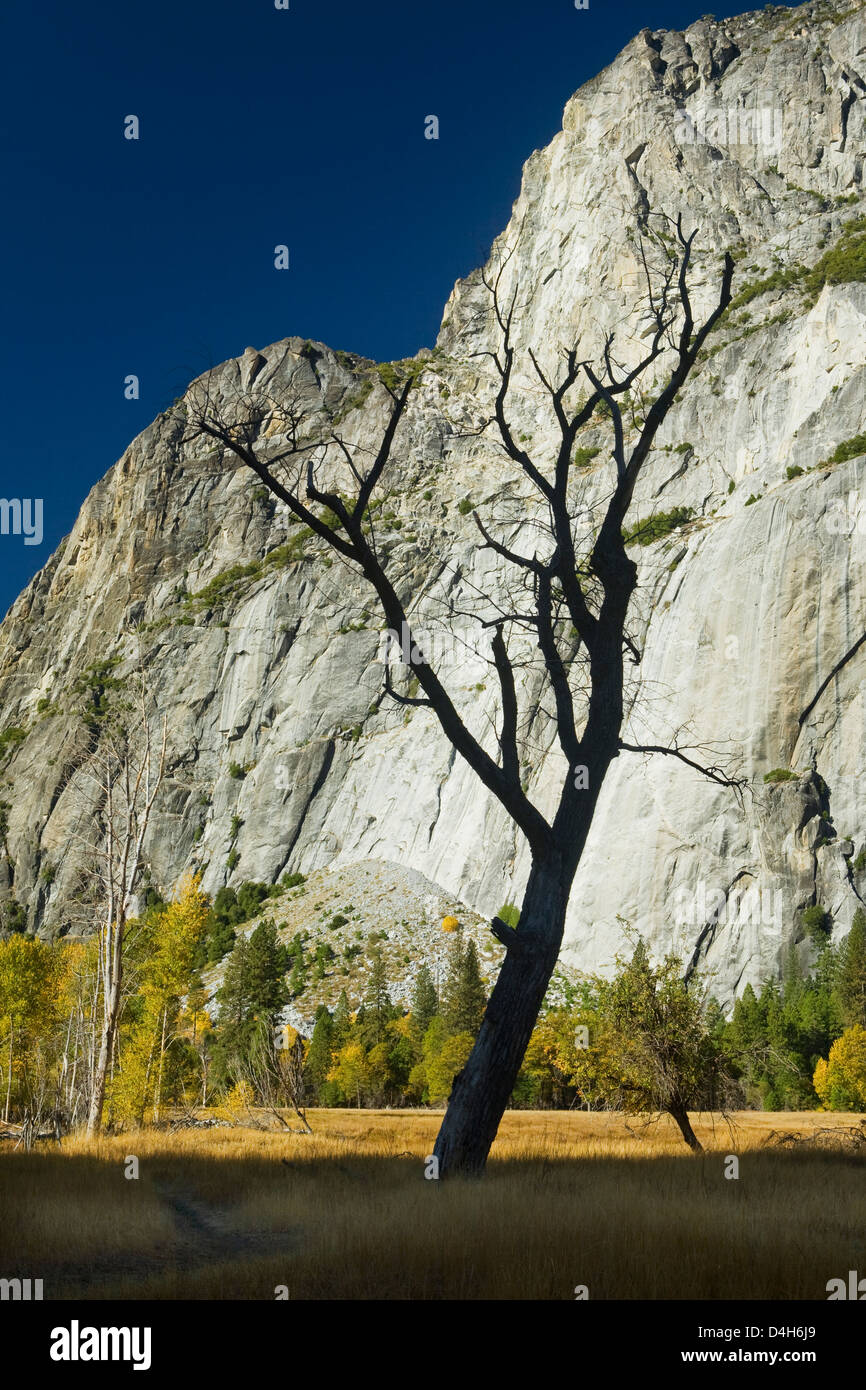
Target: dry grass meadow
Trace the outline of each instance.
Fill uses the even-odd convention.
[[[292,1299],[574,1299],[576,1285],[587,1285],[591,1299],[826,1299],[826,1280],[864,1265],[866,1147],[836,1145],[818,1129],[845,1131],[860,1123],[856,1115],[746,1114],[695,1117],[695,1127],[707,1153],[692,1157],[668,1120],[648,1125],[616,1114],[508,1112],[483,1181],[425,1181],[424,1168],[441,1116],[428,1111],[310,1111],[313,1136],[240,1127],[170,1132],[153,1130],[91,1142],[74,1138],[25,1153],[5,1143],[0,1152],[0,1275],[43,1278],[45,1299],[273,1299],[280,1284]],[[728,1154],[739,1156],[739,1179],[724,1177]],[[123,1176],[128,1154],[139,1158],[139,1179]],[[802,1141],[779,1147],[772,1132],[798,1133]]]

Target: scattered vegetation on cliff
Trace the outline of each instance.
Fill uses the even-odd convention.
[[[866,215],[847,221],[835,245],[825,252],[811,269],[795,262],[787,266],[779,266],[766,277],[746,282],[729,306],[729,315],[758,297],[775,290],[784,290],[797,286],[804,294],[804,307],[811,307],[816,301],[825,285],[866,281]]]
[[[852,459],[866,453],[866,434],[860,434],[838,444],[833,453],[826,458],[819,466],[826,467]]]
[[[19,726],[8,726],[0,735],[0,765],[6,760],[18,745],[24,741],[27,736],[27,730]]]
[[[666,512],[658,512],[637,521],[630,527],[623,531],[623,538],[626,544],[636,544],[647,546],[667,536],[690,520],[695,515],[692,507],[678,506]]]

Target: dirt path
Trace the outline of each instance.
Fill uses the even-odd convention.
[[[265,1255],[293,1253],[300,1245],[300,1231],[249,1232],[226,1229],[224,1212],[200,1199],[195,1192],[157,1180],[155,1190],[171,1211],[175,1228],[175,1241],[162,1252],[121,1253],[90,1258],[84,1268],[80,1262],[60,1262],[46,1267],[44,1278],[46,1299],[65,1298],[109,1299],[121,1295],[123,1285],[138,1282],[173,1270],[187,1273],[225,1262],[242,1263]]]

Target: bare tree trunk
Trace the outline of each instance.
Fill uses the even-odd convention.
[[[154,1123],[158,1123],[161,1101],[161,1096],[164,1058],[167,1008],[163,1009],[160,1045],[154,1101],[153,1116]]]
[[[559,954],[573,870],[536,864],[532,869],[521,908],[520,925],[489,1000],[474,1048],[462,1072],[457,1075],[434,1149],[441,1177],[456,1172],[467,1175],[481,1175],[503,1114],[506,1109]]]
[[[97,1133],[101,1126],[109,1068],[114,1048],[114,1040],[119,1017],[121,994],[119,976],[109,992],[95,1070],[89,1108],[86,1132],[89,1138]]]
[[[130,912],[143,864],[142,853],[152,811],[164,775],[166,751],[167,723],[163,717],[160,745],[155,750],[147,711],[146,692],[142,686],[139,728],[124,735],[118,748],[109,747],[103,757],[101,778],[94,777],[99,789],[98,813],[104,827],[103,842],[97,850],[103,867],[100,876],[105,907],[99,953],[103,1003],[99,1045],[92,1084],[86,1132],[91,1137],[101,1129],[108,1073],[113,1062],[123,998],[122,988],[125,944]],[[131,752],[130,739],[141,747]]]
[[[703,1147],[694,1132],[691,1125],[687,1111],[684,1106],[671,1106],[669,1112],[679,1128],[683,1138],[689,1147],[695,1152],[703,1152]]]
[[[9,1119],[11,1099],[12,1075],[13,1053],[13,1042],[14,1028],[10,1017],[9,1051],[8,1059],[7,1089],[4,1114],[4,1121],[8,1123]]]

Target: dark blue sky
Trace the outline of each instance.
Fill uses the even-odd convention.
[[[85,494],[136,434],[202,370],[245,349],[297,334],[385,361],[432,343],[453,281],[480,262],[510,213],[524,159],[556,134],[566,99],[643,27],[682,28],[703,13],[702,0],[594,0],[581,12],[571,0],[442,0],[430,5],[401,0],[292,0],[286,12],[269,0],[24,1],[3,22],[2,117],[3,213],[2,378],[4,420],[0,497],[44,498],[44,542],[27,547],[20,536],[0,536],[0,613],[70,530]],[[439,141],[424,139],[424,118],[433,113],[441,120]],[[274,269],[274,246],[289,245],[291,269]],[[124,116],[139,116],[140,140],[124,139]],[[140,400],[124,400],[124,378],[140,377]],[[747,6],[716,6],[719,17]]]

